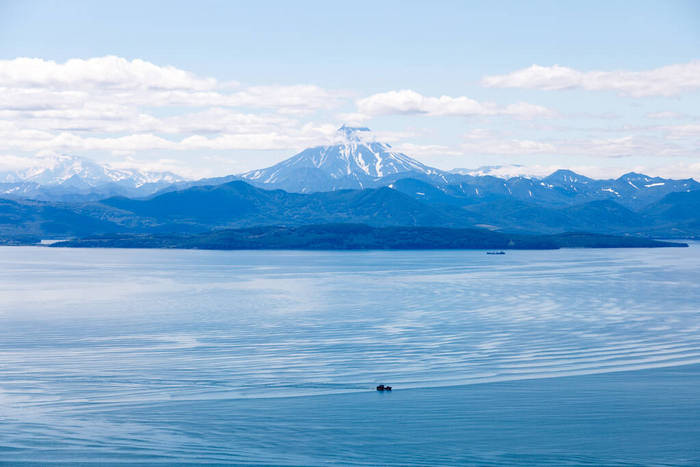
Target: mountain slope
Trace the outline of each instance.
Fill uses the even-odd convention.
[[[0,242],[6,238],[14,238],[26,236],[60,237],[89,235],[98,232],[104,233],[124,231],[130,231],[124,226],[105,218],[103,209],[98,208],[88,209],[81,209],[74,206],[64,206],[41,202],[31,201],[0,199]]]
[[[358,190],[343,190],[306,194],[290,193],[280,190],[263,190],[241,181],[234,181],[226,184],[215,186],[195,187],[180,191],[166,193],[147,199],[110,198],[102,201],[104,205],[148,219],[151,225],[177,225],[176,230],[206,230],[213,227],[231,227],[278,224],[293,225],[332,222],[366,223],[372,225],[429,225],[444,226],[465,225],[467,219],[458,212],[449,214],[441,208],[427,205],[389,188]]]
[[[470,171],[465,169],[446,171],[427,166],[404,154],[392,150],[390,145],[374,141],[368,129],[342,126],[338,131],[338,144],[309,148],[273,166],[240,174],[240,178],[256,186],[267,189],[282,189],[289,192],[306,193],[394,186],[401,180],[409,178],[432,185],[432,189],[426,188],[414,191],[420,193],[431,192],[434,199],[437,189],[455,198],[470,199],[476,203],[497,195],[554,209],[601,200],[613,200],[629,209],[638,210],[660,199],[668,193],[700,189],[700,184],[692,179],[672,180],[632,173],[625,174],[617,179],[601,180],[592,179],[568,170],[558,170],[544,178],[522,177],[501,178],[488,174],[489,170]]]
[[[660,200],[669,193],[699,190],[700,184],[693,179],[673,180],[633,173],[625,174],[617,179],[603,180],[592,179],[568,170],[559,170],[544,178],[518,177],[504,178],[488,175],[489,170],[469,171],[465,169],[448,172],[427,166],[373,139],[368,129],[342,126],[338,131],[337,144],[310,148],[271,167],[241,174],[191,181],[166,172],[160,173],[126,169],[116,169],[74,156],[61,156],[45,159],[34,169],[0,173],[0,197],[65,202],[84,202],[119,196],[135,198],[177,191],[192,187],[224,184],[234,180],[242,180],[264,189],[281,189],[293,193],[310,193],[392,186],[414,199],[433,201],[439,196],[450,205],[479,204],[495,198],[504,198],[552,209],[558,209],[600,200],[610,200],[636,212]],[[409,192],[406,186],[400,187],[398,183],[408,178],[421,182],[423,187]]]
[[[427,166],[404,154],[392,150],[390,145],[374,141],[369,129],[342,126],[338,131],[338,144],[309,148],[273,166],[244,173],[240,178],[256,186],[268,189],[282,189],[289,192],[306,193],[351,189],[360,189],[394,185],[401,179],[411,178],[431,184],[436,188],[458,198],[470,198],[476,200],[496,195],[553,208],[560,208],[598,200],[612,200],[630,209],[637,210],[660,199],[668,193],[700,189],[700,184],[692,179],[672,180],[632,173],[626,174],[617,179],[603,180],[592,179],[568,170],[558,170],[544,178],[526,177],[520,176],[505,178],[488,175],[491,171],[489,167],[478,170],[456,169],[449,172]]]
[[[654,219],[657,230],[661,235],[671,231],[673,237],[693,237],[700,236],[700,190],[696,190],[689,192],[678,192],[669,194],[657,202],[649,206],[645,211],[647,215]]]
[[[172,184],[183,180],[183,178],[170,172],[152,172],[133,169],[117,169],[77,156],[62,155],[38,160],[36,167],[0,174],[0,196],[51,201],[77,201],[94,200],[114,195],[135,196],[146,196]]]
[[[443,176],[443,171],[427,166],[401,153],[393,151],[390,145],[370,140],[371,136],[368,128],[342,126],[338,131],[339,144],[309,148],[290,158],[268,168],[251,171],[240,175],[243,179],[256,185],[283,189],[287,191],[306,192],[326,191],[351,188],[363,188],[371,186],[384,177],[396,174],[413,173],[435,176]]]
[[[514,233],[547,234],[581,231],[603,234],[622,234],[678,238],[700,236],[700,191],[675,193],[666,197],[646,210],[635,212],[611,200],[598,200],[571,206],[552,208],[502,195],[490,195],[477,198],[453,195],[420,180],[398,180],[393,186],[360,190],[341,190],[308,194],[290,193],[280,190],[264,190],[241,181],[213,186],[203,186],[165,193],[145,199],[118,197],[109,198],[97,203],[52,203],[29,201],[0,200],[0,236],[34,235],[48,237],[116,232],[152,233],[203,232],[213,229],[276,225],[292,226],[333,223],[361,223],[377,227],[390,226],[413,226],[467,228],[480,227],[495,231]]]

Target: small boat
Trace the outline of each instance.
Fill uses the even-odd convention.
[[[505,252],[503,251],[487,251],[486,254],[491,255],[505,255]]]
[[[377,392],[378,391],[391,391],[392,389],[392,387],[390,386],[386,386],[382,384],[381,384],[376,387]]]

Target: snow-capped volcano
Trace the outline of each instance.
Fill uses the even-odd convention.
[[[391,145],[374,140],[369,128],[343,126],[337,130],[337,144],[309,148],[288,159],[268,168],[250,171],[241,175],[243,179],[262,186],[272,186],[289,190],[305,192],[316,191],[324,191],[341,188],[362,188],[381,178],[400,173],[439,176],[442,171],[425,165],[406,155],[392,150]]]
[[[34,182],[40,185],[59,185],[74,180],[78,180],[85,185],[93,187],[108,183],[115,183],[126,184],[133,187],[138,187],[145,184],[162,182],[171,183],[182,180],[179,176],[169,172],[152,172],[135,169],[118,169],[103,165],[82,157],[70,155],[60,155],[41,159],[37,166],[19,171],[15,173],[16,181]]]
[[[170,172],[152,172],[131,168],[121,169],[99,164],[89,159],[71,155],[60,155],[37,159],[35,165],[31,167],[9,172],[0,173],[0,194],[39,199],[71,198],[78,195],[96,198],[103,196],[117,194],[131,196],[147,195],[176,182],[183,181],[182,177]]]

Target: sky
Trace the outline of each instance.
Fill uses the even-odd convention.
[[[268,166],[311,146],[333,143],[342,124],[368,126],[374,137],[423,162],[442,169],[500,166],[497,175],[543,175],[564,167],[595,178],[611,178],[632,171],[674,178],[700,177],[700,1],[553,1],[331,2],[323,1],[179,2],[8,1],[0,0],[0,172],[50,164],[54,155],[80,155],[111,166],[173,172],[190,177],[221,176]]]

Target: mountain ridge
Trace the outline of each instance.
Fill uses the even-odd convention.
[[[502,196],[547,207],[559,208],[604,199],[613,200],[630,209],[637,211],[660,200],[669,193],[700,189],[700,183],[692,179],[674,180],[630,172],[615,179],[600,180],[587,177],[566,169],[560,169],[544,177],[517,176],[505,178],[490,174],[499,166],[484,167],[472,171],[465,169],[443,170],[428,166],[402,153],[393,150],[389,144],[376,141],[369,128],[344,126],[338,129],[335,144],[308,148],[295,155],[272,166],[240,174],[196,180],[186,180],[169,172],[146,172],[133,169],[115,169],[75,156],[57,156],[50,167],[0,174],[0,196],[13,199],[29,199],[64,202],[96,201],[113,196],[143,198],[196,186],[218,185],[241,179],[263,189],[280,189],[293,193],[310,193],[391,186],[400,180],[413,179],[424,182],[452,197],[470,199],[475,203]]]
[[[72,155],[59,155],[42,158],[42,165],[0,173],[0,196],[46,200],[94,200],[117,194],[132,196],[144,196],[152,194],[166,187],[186,179],[171,172],[157,172],[128,168],[116,168],[96,162],[86,158]]]
[[[513,177],[506,179],[493,176],[451,173],[432,168],[393,150],[389,144],[375,142],[368,128],[343,126],[338,131],[338,144],[310,148],[269,168],[249,173],[250,180],[234,175],[194,181],[173,181],[159,174],[139,178],[129,171],[115,171],[79,158],[64,157],[51,169],[24,173],[23,184],[6,191],[0,202],[0,235],[82,236],[89,233],[138,232],[202,232],[214,229],[245,228],[262,225],[299,225],[337,223],[361,223],[375,227],[406,226],[453,228],[482,227],[492,231],[526,234],[556,234],[568,231],[590,231],[601,234],[622,234],[635,236],[700,237],[699,202],[700,184],[693,179],[672,180],[631,172],[611,180],[596,180],[562,168],[543,178]],[[20,193],[21,189],[38,194],[33,201]]]
[[[475,199],[455,196],[435,188],[430,193],[425,187],[432,187],[418,180],[404,179],[396,182],[393,188],[385,187],[304,194],[262,189],[239,180],[219,185],[193,187],[144,198],[110,197],[99,202],[67,203],[0,199],[0,239],[8,240],[22,236],[35,236],[46,239],[109,233],[196,233],[219,229],[246,228],[269,225],[297,226],[314,224],[343,223],[367,224],[374,227],[402,226],[456,228],[478,228],[512,234],[557,234],[575,231],[582,231],[599,234],[618,234],[639,237],[700,238],[700,225],[697,214],[700,203],[700,191],[670,194],[647,210],[633,211],[612,200],[597,200],[572,206],[547,207],[501,195]],[[416,189],[426,190],[416,194]]]
[[[638,209],[659,200],[669,192],[700,190],[700,183],[692,179],[674,180],[630,172],[616,179],[598,180],[581,175],[567,169],[560,169],[545,177],[527,177],[521,176],[504,178],[489,174],[498,167],[484,167],[471,171],[467,169],[455,169],[447,171],[428,166],[402,153],[394,151],[389,144],[374,141],[369,128],[341,126],[337,132],[339,140],[336,144],[309,148],[272,166],[243,173],[237,177],[259,187],[269,189],[282,189],[289,192],[308,193],[350,189],[359,189],[389,186],[398,180],[409,178],[425,181],[446,192],[479,198],[495,195],[511,196],[520,200],[544,205],[562,207],[603,199],[612,199],[631,209]]]

